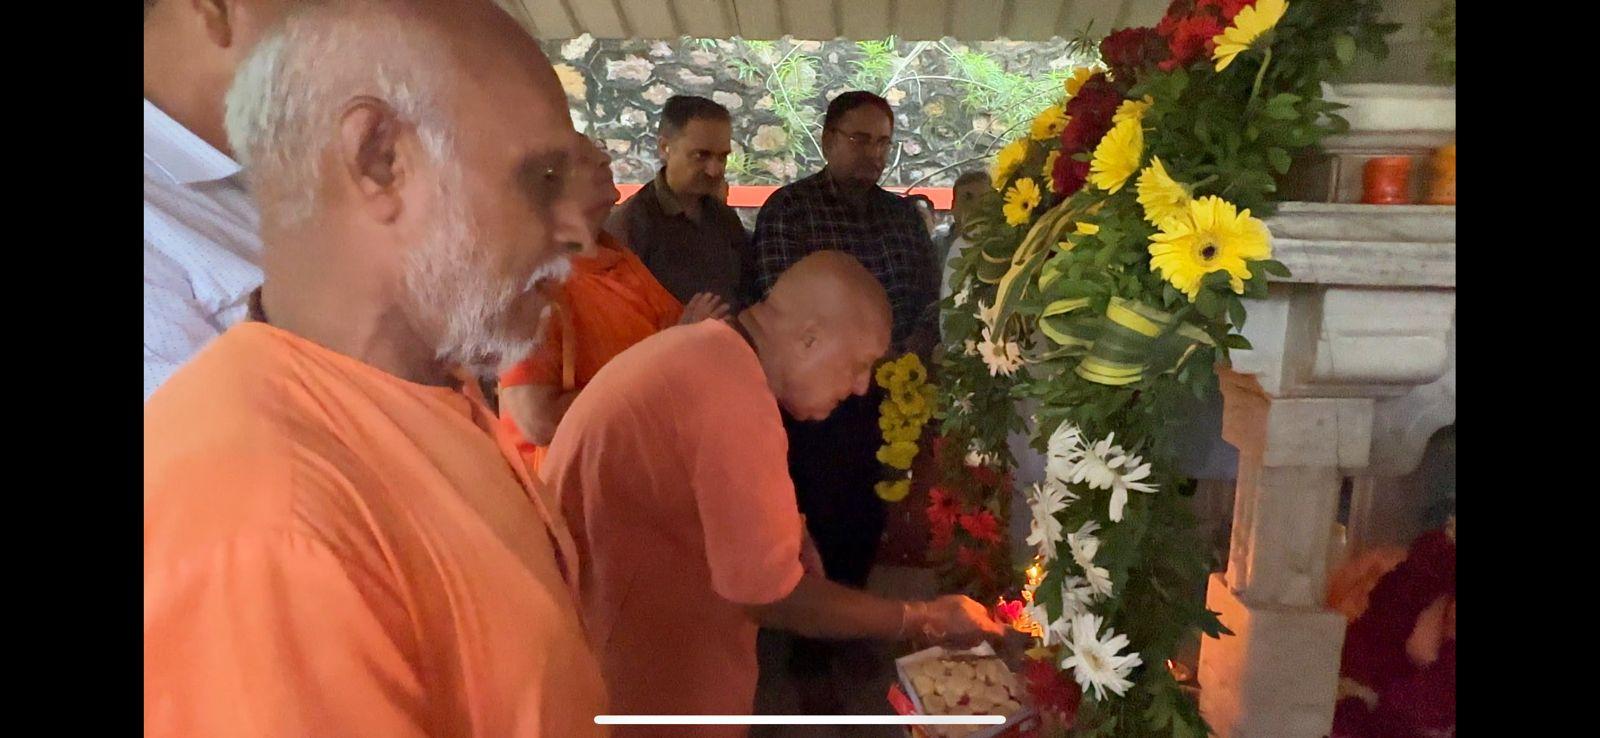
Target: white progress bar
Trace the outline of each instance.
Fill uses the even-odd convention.
[[[955,715],[932,716],[874,715],[598,715],[593,721],[600,725],[1003,725],[1007,717],[994,715],[959,716]]]

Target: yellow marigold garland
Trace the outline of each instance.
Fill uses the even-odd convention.
[[[879,426],[884,442],[877,452],[877,459],[889,469],[888,477],[875,485],[875,492],[886,501],[895,502],[906,498],[910,488],[910,469],[919,449],[917,442],[925,425],[932,417],[936,390],[928,381],[926,369],[917,354],[908,354],[880,365],[875,374],[876,383],[887,391],[880,405]]]

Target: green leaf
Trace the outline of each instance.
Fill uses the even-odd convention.
[[[1244,350],[1249,350],[1254,349],[1252,345],[1244,336],[1237,334],[1231,334],[1222,341],[1223,345],[1231,349]]]
[[[1207,289],[1202,289],[1197,296],[1194,304],[1197,310],[1208,319],[1216,319],[1222,314],[1224,306],[1214,291]]]
[[[1291,160],[1289,155],[1284,149],[1276,147],[1271,147],[1267,149],[1267,155],[1272,167],[1280,174],[1286,174],[1290,166]]]
[[[1334,39],[1336,57],[1342,65],[1348,65],[1353,61],[1356,50],[1356,43],[1354,38],[1347,34],[1341,34]]]
[[[1267,279],[1257,278],[1245,281],[1245,297],[1252,299],[1266,299],[1269,294]]]
[[[1229,320],[1232,325],[1237,329],[1242,328],[1247,317],[1245,308],[1240,300],[1236,297],[1230,295],[1227,299]]]
[[[1220,289],[1229,289],[1231,285],[1231,275],[1227,272],[1223,270],[1218,270],[1206,274],[1202,281],[1203,288]]]
[[[1267,273],[1275,277],[1287,278],[1292,276],[1291,271],[1283,264],[1276,260],[1263,260],[1256,263]]]

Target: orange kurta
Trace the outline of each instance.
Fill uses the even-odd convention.
[[[521,465],[509,464],[490,433],[492,417],[479,398],[447,388],[414,384],[263,323],[245,323],[228,330],[176,374],[145,406],[144,643],[145,734],[152,736],[549,736],[602,736],[592,717],[605,709],[603,685],[575,609],[576,548],[560,517],[544,509]]]
[[[612,360],[573,403],[559,427],[541,473],[566,514],[586,565],[581,578],[583,611],[615,712],[637,714],[747,714],[752,710],[757,678],[756,625],[744,606],[769,603],[787,596],[800,580],[802,524],[787,467],[787,440],[776,401],[752,347],[724,321],[704,321],[663,331]],[[744,728],[626,729],[618,726],[616,736],[742,735]]]
[[[573,342],[575,390],[584,388],[605,363],[648,336],[677,323],[684,307],[654,277],[634,253],[616,241],[609,233],[601,232],[599,252],[593,256],[572,258],[573,272],[564,287],[558,308],[570,314],[573,336],[565,335],[562,320],[552,318],[546,324],[546,337],[540,349],[501,375],[500,386],[534,385],[562,386],[562,359],[565,342]],[[516,445],[529,469],[537,474],[547,449],[526,441],[508,414],[502,414],[497,431]]]

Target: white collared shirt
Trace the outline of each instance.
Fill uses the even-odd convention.
[[[211,339],[246,316],[248,295],[262,282],[257,209],[245,186],[240,165],[145,100],[144,107],[144,395],[146,399],[179,367]]]

